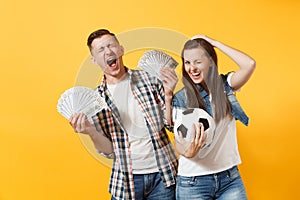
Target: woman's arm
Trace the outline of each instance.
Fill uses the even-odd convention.
[[[187,158],[191,158],[198,154],[199,151],[205,143],[207,138],[207,136],[204,131],[204,126],[200,123],[196,123],[198,124],[194,124],[194,131],[191,136],[192,140],[190,141],[186,141],[182,136],[180,132],[179,133],[179,139],[175,141],[175,143],[176,151],[181,155]]]
[[[256,64],[255,60],[246,54],[242,52],[223,43],[208,37],[204,35],[197,35],[192,38],[192,39],[199,38],[205,39],[207,41],[211,44],[229,57],[239,66],[239,70],[238,70],[232,75],[230,83],[231,87],[235,90],[237,90],[241,88],[249,79],[255,70]]]

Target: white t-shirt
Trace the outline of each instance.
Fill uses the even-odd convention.
[[[187,158],[183,156],[180,156],[179,163],[178,171],[178,175],[185,176],[198,176],[211,174],[220,172],[228,169],[241,163],[241,159],[239,154],[236,133],[236,123],[234,118],[226,117],[220,121],[215,130],[215,137],[211,144],[212,148],[208,154],[203,158],[196,156],[192,158]],[[230,82],[233,72],[228,77],[227,81],[231,86]]]
[[[215,133],[219,135],[216,138],[215,143],[212,148],[208,155],[203,158],[199,158],[197,155],[192,158],[185,158],[184,156],[180,156],[179,162],[178,175],[185,176],[197,176],[204,175],[221,172],[232,167],[241,163],[240,154],[239,156],[236,134],[236,125],[235,118],[231,119],[228,117],[220,121],[216,128]]]
[[[108,89],[113,97],[114,102],[118,109],[124,127],[128,135],[130,146],[130,154],[132,162],[133,174],[145,174],[149,173],[158,172],[157,164],[156,162],[153,145],[151,141],[150,135],[147,128],[145,123],[143,114],[140,107],[138,103],[134,97],[130,88],[130,81],[127,75],[126,78],[120,82],[116,84],[112,85],[107,85]]]

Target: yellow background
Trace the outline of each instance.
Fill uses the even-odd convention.
[[[66,0],[38,1],[34,0],[20,1],[0,0],[0,17],[1,26],[0,45],[1,52],[0,89],[1,93],[0,116],[0,200],[17,200],[21,199],[40,200],[83,200],[110,199],[107,189],[111,169],[104,165],[90,153],[80,139],[72,130],[65,119],[56,112],[56,103],[61,93],[74,85],[81,65],[89,53],[85,43],[89,33],[99,28],[107,28],[117,33],[145,27],[159,27],[177,31],[188,36],[203,33],[246,52],[257,60],[257,69],[249,82],[237,96],[251,119],[249,127],[245,127],[238,122],[238,133],[239,147],[243,162],[240,168],[249,198],[254,200],[279,199],[299,199],[300,174],[299,169],[300,136],[299,119],[299,50],[300,42],[299,38],[300,4],[298,0],[255,0],[251,1],[241,0],[213,1],[164,1],[160,0],[144,1],[74,1]],[[237,67],[219,53],[221,71]],[[131,53],[125,59],[126,64],[134,65],[138,59]]]

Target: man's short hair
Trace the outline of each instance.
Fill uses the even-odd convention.
[[[87,41],[87,45],[89,48],[91,52],[92,47],[91,46],[91,45],[94,39],[99,38],[100,38],[105,35],[110,35],[112,36],[118,41],[114,33],[112,33],[109,31],[105,29],[101,29],[97,30],[91,33],[88,38]]]

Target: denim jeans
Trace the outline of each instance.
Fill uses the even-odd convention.
[[[138,200],[175,200],[175,185],[173,185],[169,187],[165,187],[164,183],[163,182],[159,173],[153,173],[149,174],[144,174],[138,175],[140,174],[134,174],[134,181],[135,199]],[[113,198],[112,196],[112,200],[115,200],[114,196]]]
[[[247,198],[244,186],[237,167],[236,166],[228,170],[223,171],[219,173],[207,175],[199,176],[192,177],[178,176],[178,180],[176,188],[176,199],[179,200],[239,200],[246,200]]]

